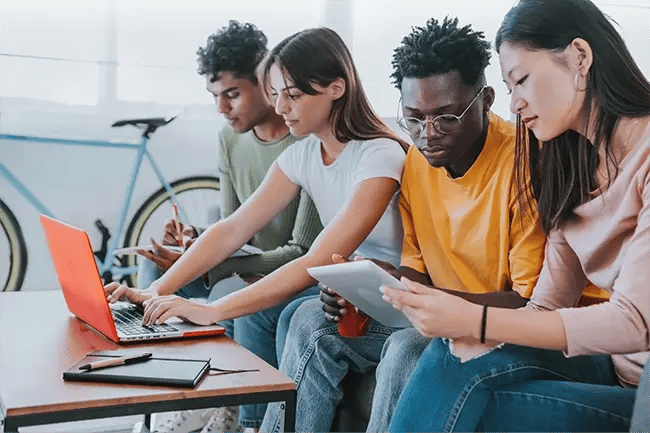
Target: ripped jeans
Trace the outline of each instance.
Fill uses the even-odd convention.
[[[622,388],[619,384],[609,355],[580,356],[568,358],[561,352],[506,344],[484,354],[463,362],[450,351],[448,341],[435,338],[426,348],[399,400],[389,428],[390,432],[487,431],[628,431],[635,390]]]

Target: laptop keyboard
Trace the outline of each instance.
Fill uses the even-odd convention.
[[[167,324],[147,326],[142,326],[143,314],[142,308],[134,305],[124,308],[112,310],[115,324],[118,330],[129,336],[144,335],[149,335],[161,333],[174,332],[179,331],[176,327]]]

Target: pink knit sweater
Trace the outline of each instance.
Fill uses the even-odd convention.
[[[601,193],[575,209],[575,217],[550,234],[547,243],[544,263],[539,279],[527,308],[543,310],[558,310],[563,320],[567,342],[567,356],[606,353],[611,354],[622,385],[636,385],[650,354],[650,128],[648,125],[641,139],[620,163],[618,177]],[[566,308],[575,306],[583,289],[589,282],[612,293],[610,302],[581,308]]]

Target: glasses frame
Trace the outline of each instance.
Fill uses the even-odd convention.
[[[401,115],[402,97],[399,98],[397,117],[397,124],[403,131],[413,137],[421,137],[423,132],[426,131],[426,123],[430,122],[434,125],[435,130],[444,135],[452,135],[460,130],[462,118],[483,92],[489,86],[485,85],[479,90],[473,99],[465,109],[459,116],[452,114],[442,114],[437,116],[432,119],[427,119],[421,120],[414,117]],[[440,118],[447,119],[452,119],[456,121],[458,126],[454,131],[448,132],[442,130],[439,125]],[[417,122],[420,129],[419,133],[415,134],[405,125],[401,122],[407,121],[405,120],[409,119]]]

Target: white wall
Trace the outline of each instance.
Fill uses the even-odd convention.
[[[138,131],[132,128],[111,129],[110,124],[116,119],[164,116],[180,109],[180,117],[153,136],[149,146],[168,179],[201,174],[216,174],[217,160],[215,141],[217,129],[222,125],[202,77],[196,73],[196,49],[205,44],[207,36],[233,19],[255,22],[267,35],[272,46],[287,35],[307,27],[323,25],[324,0],[302,0],[299,8],[291,8],[288,0],[274,2],[246,1],[231,2],[194,0],[174,1],[160,0],[4,0],[0,4],[0,27],[2,31],[1,68],[0,131],[5,133],[129,140],[138,139]],[[133,151],[74,147],[4,141],[0,143],[0,160],[39,197],[55,216],[88,231],[95,246],[101,237],[92,222],[99,217],[112,229],[121,204],[132,162]],[[23,290],[54,288],[58,287],[36,211],[0,178],[0,194],[19,220],[28,244],[29,266]],[[137,184],[131,213],[158,187],[147,164]],[[0,261],[7,261],[7,250],[0,252]]]
[[[493,1],[477,0],[435,1],[407,0],[353,0],[354,14],[353,53],[365,86],[376,109],[384,116],[395,116],[398,93],[390,84],[388,78],[391,72],[391,60],[394,48],[398,46],[403,36],[409,33],[412,26],[423,26],[430,16],[440,20],[447,16],[458,17],[461,24],[471,24],[474,29],[483,31],[487,39],[492,42],[503,17],[515,1],[511,0],[497,0]],[[618,22],[620,31],[626,40],[632,53],[646,75],[650,77],[650,0],[596,0],[597,4]],[[498,92],[493,110],[498,114],[509,119],[509,100],[502,82],[497,56],[495,52],[486,71],[488,81]]]
[[[438,0],[240,0],[236,2],[221,0],[3,0],[0,4],[0,29],[3,35],[0,50],[0,132],[124,139],[137,139],[136,130],[112,130],[108,125],[118,118],[163,116],[180,109],[180,118],[154,135],[151,148],[169,179],[195,174],[214,174],[216,169],[215,134],[221,124],[209,95],[205,92],[203,78],[196,74],[196,48],[205,44],[206,37],[231,19],[253,22],[268,35],[270,47],[287,35],[307,27],[326,25],[338,31],[350,46],[369,97],[378,112],[390,120],[395,116],[398,95],[390,81],[392,51],[413,26],[422,26],[428,17],[458,16],[462,23],[470,23],[492,41],[501,19],[514,0],[457,0],[453,2]],[[123,150],[106,150],[11,142],[1,142],[0,158],[60,218],[89,231],[93,244],[100,240],[92,222],[99,217],[112,227],[124,191],[133,153]],[[13,209],[27,237],[30,259],[24,290],[58,288],[36,212],[1,179],[0,196]],[[615,19],[632,52],[645,74],[650,77],[650,0],[600,0],[596,3]],[[495,54],[488,69],[488,79],[498,92],[494,111],[509,118],[508,103]],[[134,200],[138,204],[156,188],[149,172],[143,172]],[[6,251],[0,251],[0,261],[7,260]]]

